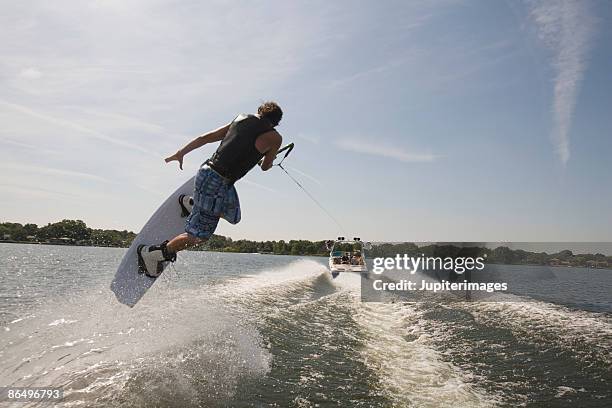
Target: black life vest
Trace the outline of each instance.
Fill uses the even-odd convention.
[[[240,114],[230,125],[226,135],[214,154],[207,162],[218,173],[232,181],[236,181],[245,175],[265,156],[256,149],[255,142],[258,136],[274,129],[268,120],[255,115],[245,114]]]

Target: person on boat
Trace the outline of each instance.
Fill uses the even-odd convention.
[[[170,240],[151,245],[141,245],[137,248],[139,269],[150,277],[158,277],[163,270],[163,262],[176,261],[176,254],[180,251],[204,242],[212,236],[217,227],[220,217],[233,224],[237,224],[241,218],[240,204],[234,184],[258,164],[264,172],[270,169],[282,142],[282,137],[275,129],[284,114],[276,102],[264,102],[258,109],[258,114],[240,114],[230,123],[196,138],[172,155],[166,158],[165,163],[177,161],[182,171],[184,155],[209,143],[221,142],[214,155],[202,165],[196,174],[193,198],[182,196],[178,199],[186,219],[185,232]],[[189,212],[189,204],[194,205]]]
[[[357,250],[358,251],[355,251],[351,260],[351,264],[354,265],[361,265],[363,264],[363,260],[361,254],[361,252]]]

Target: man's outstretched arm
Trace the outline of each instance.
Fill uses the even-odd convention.
[[[182,171],[183,167],[183,159],[186,154],[209,143],[211,143],[223,140],[229,128],[230,124],[224,126],[215,130],[204,134],[194,139],[189,143],[181,149],[174,154],[166,158],[164,162],[168,163],[175,160],[179,162],[179,166]]]

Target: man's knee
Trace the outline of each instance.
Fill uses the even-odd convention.
[[[195,245],[205,242],[207,240],[204,238],[200,238],[196,236],[186,233],[190,244]]]

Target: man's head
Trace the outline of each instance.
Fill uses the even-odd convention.
[[[271,122],[272,126],[277,126],[280,121],[282,117],[283,113],[280,107],[277,103],[272,101],[268,101],[261,104],[258,109],[258,113],[260,117],[265,118]]]

